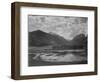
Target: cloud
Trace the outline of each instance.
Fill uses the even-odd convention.
[[[34,15],[36,16],[32,15],[29,15],[28,18],[28,26],[29,32],[32,31],[39,30],[39,29],[49,33],[50,32],[52,32],[60,35],[61,36],[62,36],[67,39],[71,39],[75,36],[82,33],[86,35],[87,35],[87,28],[88,24],[87,26],[88,18],[84,17],[75,17],[61,16],[40,16],[36,15],[38,16]]]

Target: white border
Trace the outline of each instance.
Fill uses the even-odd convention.
[[[21,7],[20,12],[20,17],[21,15],[20,20],[21,20],[20,23],[20,33],[21,35],[20,40],[21,44],[20,45],[21,49],[20,56],[21,60],[20,58],[20,75],[34,75],[47,74],[62,73],[67,73],[82,72],[88,72],[92,71],[93,73],[94,69],[94,11],[77,10],[65,9],[58,9],[42,8],[38,8],[34,7],[36,8],[28,7]],[[63,16],[71,16],[84,17],[88,17],[88,64],[74,65],[69,65],[53,66],[42,66],[28,67],[28,16],[29,14],[36,15],[48,15]]]

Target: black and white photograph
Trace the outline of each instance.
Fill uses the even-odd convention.
[[[83,17],[67,16],[61,16],[43,15],[28,15],[28,66],[42,66],[59,65],[68,65],[87,64],[88,62],[88,19],[87,17]]]

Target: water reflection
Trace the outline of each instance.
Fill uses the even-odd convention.
[[[39,53],[35,53],[29,54],[29,66],[40,65],[40,64],[43,65],[49,65],[62,64],[62,65],[65,64],[84,64],[85,63],[86,65],[87,61],[87,55],[86,51],[82,51],[84,52],[66,52],[52,53],[53,52],[49,53],[51,52],[47,53],[42,53],[44,52]]]

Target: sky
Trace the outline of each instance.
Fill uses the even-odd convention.
[[[28,15],[28,31],[30,32],[38,30],[41,30],[48,33],[52,33],[57,34],[65,38],[66,39],[70,40],[74,38],[76,35],[81,34],[85,34],[87,37],[88,32],[87,34],[88,30],[88,18],[86,17],[77,17],[63,16],[49,16],[43,15],[45,16],[41,15],[42,16],[36,15]]]

